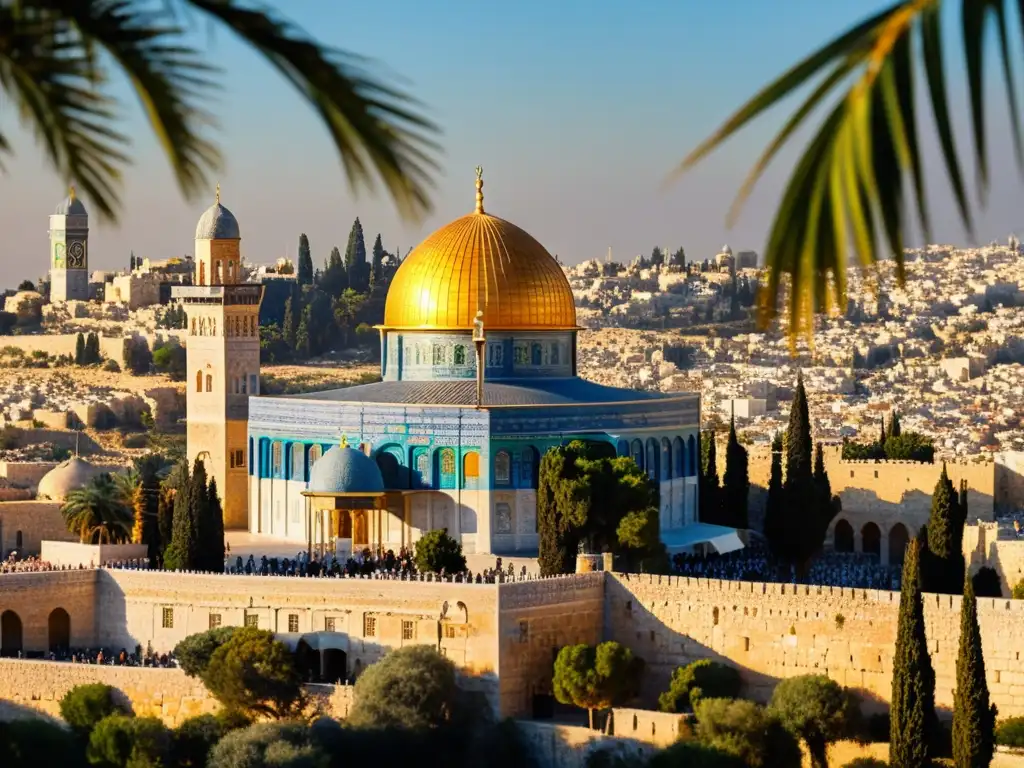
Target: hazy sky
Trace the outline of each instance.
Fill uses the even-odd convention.
[[[220,177],[224,202],[240,220],[245,258],[259,262],[294,253],[299,233],[307,232],[318,265],[335,243],[343,248],[353,218],[360,215],[369,245],[379,231],[387,248],[407,250],[438,226],[473,209],[473,166],[483,165],[487,211],[518,223],[568,263],[605,255],[609,245],[618,259],[649,252],[653,245],[684,246],[690,258],[712,256],[725,241],[735,249],[762,249],[768,224],[794,155],[784,155],[759,188],[733,231],[725,228],[725,212],[745,173],[785,114],[785,108],[751,127],[666,192],[659,185],[672,166],[763,84],[830,37],[886,3],[875,0],[714,0],[519,0],[510,4],[473,0],[377,0],[350,3],[333,0],[290,0],[276,3],[288,17],[326,43],[372,57],[403,78],[443,130],[442,174],[438,176],[432,216],[419,227],[402,225],[386,197],[351,197],[336,155],[312,110],[258,56],[218,28],[197,38],[225,73],[213,106],[222,123],[217,135],[228,165]],[[126,172],[123,221],[116,227],[93,224],[89,251],[94,269],[127,265],[129,252],[159,258],[191,252],[195,222],[210,200],[185,204],[136,104],[125,89],[125,125],[134,139],[134,165]],[[63,181],[46,166],[32,136],[20,128],[10,102],[0,100],[0,128],[13,138],[17,155],[0,178],[0,286],[40,275],[47,267],[47,217],[65,193]],[[1013,164],[1001,110],[992,109],[993,188],[977,234],[984,241],[1024,228],[1019,210],[1022,186]],[[937,240],[963,240],[940,172],[931,176]],[[946,49],[953,86],[962,85],[960,46]],[[1005,101],[1001,84],[993,80],[992,104]]]

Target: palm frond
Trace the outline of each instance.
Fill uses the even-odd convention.
[[[428,190],[431,174],[438,168],[434,157],[440,148],[429,136],[437,131],[436,126],[415,111],[419,106],[406,94],[385,84],[368,71],[366,60],[318,45],[296,28],[266,11],[245,7],[234,0],[183,0],[188,4],[217,19],[261,54],[303,95],[323,120],[339,153],[352,190],[375,188],[374,173],[382,180],[403,216],[415,220],[431,210]]]
[[[941,10],[955,0],[901,0],[831,41],[764,88],[682,161],[671,178],[684,172],[769,108],[803,88],[817,84],[769,145],[742,186],[729,217],[731,221],[770,162],[814,112],[830,103],[830,110],[793,170],[772,225],[764,259],[769,275],[761,294],[759,319],[764,326],[776,317],[787,276],[790,332],[811,328],[812,315],[845,303],[847,266],[851,249],[862,267],[871,268],[888,255],[895,260],[897,280],[903,281],[903,248],[909,223],[905,204],[911,197],[925,237],[930,238],[931,221],[924,187],[915,92],[915,36],[920,45],[920,59],[944,163],[963,224],[971,233],[972,220],[949,111],[943,59]],[[1018,163],[1024,167],[1015,84],[1007,30],[1008,0],[961,0],[965,58],[979,191],[984,192],[988,182],[982,64],[985,23],[991,15],[995,18]]]

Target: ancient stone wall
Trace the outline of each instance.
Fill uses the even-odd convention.
[[[965,559],[972,573],[985,566],[993,568],[1000,577],[1003,596],[1010,596],[1013,587],[1024,580],[1024,539],[998,539],[998,523],[982,523],[978,525],[965,527],[963,545]]]
[[[95,608],[98,571],[92,570],[71,571],[12,573],[0,574],[0,651],[5,655],[15,654],[19,651],[26,653],[43,653],[53,645],[67,647],[83,647],[94,646],[96,641]]]
[[[596,644],[601,640],[605,580],[602,572],[594,572],[578,575],[505,584],[498,586],[499,612],[496,654],[499,660],[498,671],[502,714],[506,716],[529,716],[532,711],[532,696],[551,694],[554,655],[562,646],[581,643]]]
[[[122,703],[127,704],[137,716],[156,716],[171,728],[188,718],[218,711],[219,704],[198,680],[188,677],[179,669],[148,668],[10,659],[0,659],[0,720],[7,720],[37,712],[59,719],[59,702],[67,692],[77,685],[96,683],[110,685],[119,692]],[[346,718],[352,702],[352,686],[314,685],[305,690],[327,716]]]
[[[766,700],[778,679],[801,674],[825,674],[862,695],[866,702],[883,705],[889,700],[899,592],[696,579],[662,576],[609,574],[605,593],[604,638],[626,643],[647,662],[645,699],[651,705],[657,693],[666,689],[673,669],[704,657],[724,661],[738,666],[751,697]],[[978,607],[990,692],[1002,716],[1024,715],[1024,674],[1021,664],[1024,648],[1019,640],[1024,627],[1024,600],[978,599]],[[930,651],[937,678],[936,700],[939,707],[951,707],[959,631],[960,597],[925,595],[925,615]]]
[[[34,555],[40,553],[43,540],[67,542],[78,542],[78,536],[69,533],[60,511],[60,503],[48,501],[22,500],[20,501],[0,501],[0,553],[4,556],[15,550],[21,555]]]

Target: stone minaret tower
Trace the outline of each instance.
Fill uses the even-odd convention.
[[[250,460],[247,441],[248,399],[259,392],[259,309],[263,294],[263,285],[241,283],[240,230],[234,215],[221,204],[218,184],[216,202],[200,217],[195,236],[195,265],[194,286],[174,287],[173,296],[184,304],[188,318],[187,357],[187,452],[190,462],[201,457],[209,475],[216,479],[222,503],[226,528],[246,528],[248,524],[248,468]]]
[[[49,234],[50,250],[51,302],[61,302],[71,300],[89,300],[88,261],[88,214],[82,202],[76,196],[74,187],[70,188],[69,196],[58,205],[54,214],[50,216]]]

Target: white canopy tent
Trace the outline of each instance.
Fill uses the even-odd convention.
[[[738,529],[706,523],[695,523],[678,530],[662,532],[661,539],[670,554],[682,551],[690,551],[700,545],[705,545],[710,547],[720,554],[724,554],[743,549],[745,545],[739,534]]]

